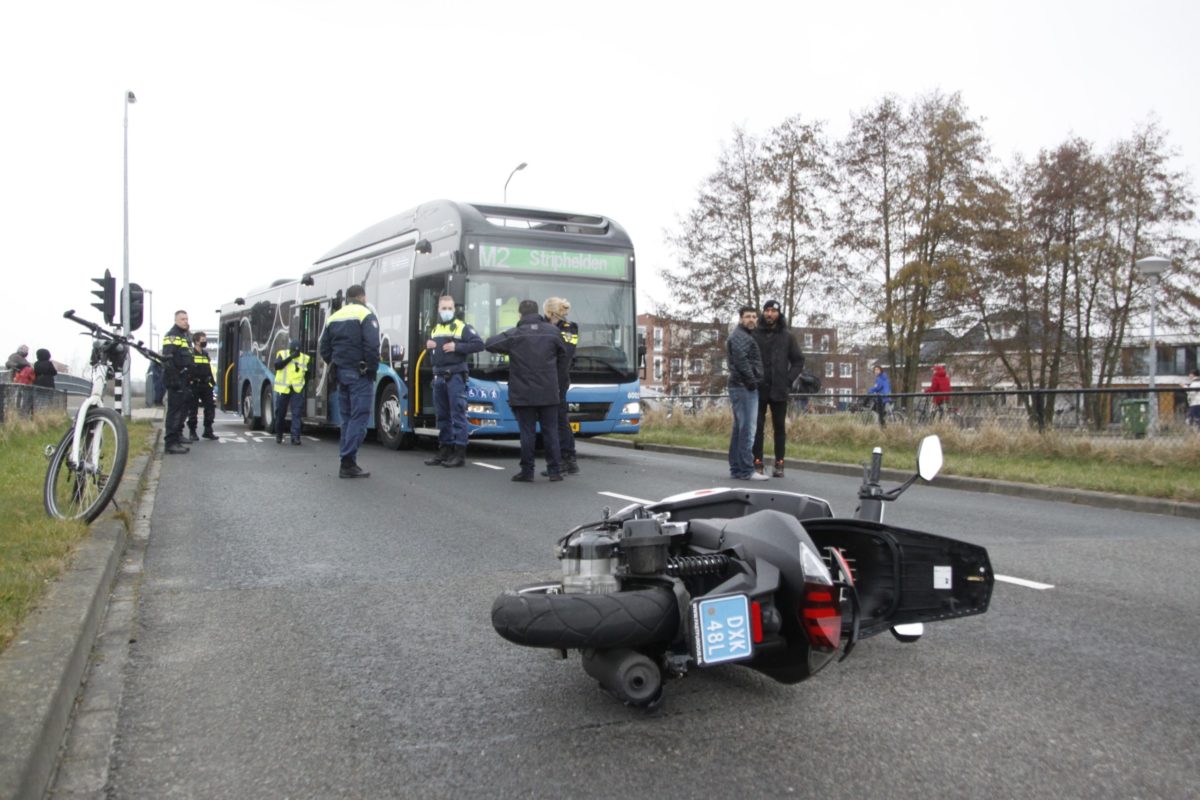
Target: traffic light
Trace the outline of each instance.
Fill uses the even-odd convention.
[[[139,284],[134,283],[130,283],[129,288],[130,292],[129,297],[129,312],[130,322],[128,329],[130,332],[138,330],[141,326],[143,322],[143,291]],[[124,308],[124,289],[122,289],[122,303],[121,307]]]
[[[111,325],[115,314],[115,306],[116,294],[115,279],[106,268],[103,278],[93,278],[92,281],[98,284],[101,288],[96,290],[92,290],[92,294],[100,298],[100,302],[90,304],[102,313],[105,323]]]

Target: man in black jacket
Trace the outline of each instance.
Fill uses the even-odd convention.
[[[764,304],[763,313],[754,332],[754,338],[759,347],[763,363],[764,377],[759,389],[756,429],[753,447],[754,467],[758,474],[764,473],[763,456],[766,412],[770,409],[774,436],[774,466],[772,477],[783,478],[786,441],[786,420],[788,392],[803,370],[805,359],[798,343],[789,331],[778,300],[769,300]]]
[[[175,313],[175,323],[162,338],[163,379],[167,390],[167,407],[164,438],[165,452],[169,454],[185,454],[190,449],[182,444],[182,433],[189,402],[189,379],[194,362],[189,335],[189,323],[187,311],[180,310]]]
[[[549,481],[562,481],[558,429],[558,410],[561,386],[568,379],[569,355],[559,330],[539,316],[537,303],[531,300],[522,300],[518,307],[520,318],[518,326],[491,337],[484,343],[487,351],[508,355],[510,359],[508,402],[519,422],[521,447],[520,470],[511,480],[518,482],[534,481],[536,425],[541,424]]]
[[[728,385],[733,421],[728,457],[731,477],[740,480],[769,480],[753,470],[752,448],[755,432],[755,416],[758,405],[758,389],[763,379],[763,367],[758,346],[752,334],[757,322],[757,310],[747,305],[739,310],[739,321],[726,342],[729,376]]]

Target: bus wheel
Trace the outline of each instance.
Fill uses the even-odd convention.
[[[263,428],[269,432],[274,432],[274,407],[273,402],[274,398],[272,386],[268,384],[263,387],[261,392],[262,410],[261,423]]]
[[[389,449],[410,449],[413,445],[413,435],[402,430],[401,407],[397,390],[394,384],[386,384],[380,393],[376,406],[375,423],[376,437],[378,442]]]
[[[253,397],[249,385],[246,385],[242,391],[241,405],[244,425],[251,430],[257,429],[261,424],[262,419],[254,414],[254,408]]]

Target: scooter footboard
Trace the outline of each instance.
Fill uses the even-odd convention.
[[[980,546],[936,535],[860,520],[835,518],[804,520],[803,525],[818,548],[839,548],[852,570],[861,607],[860,637],[866,637],[888,630],[893,625],[915,622],[933,622],[984,613],[990,602],[994,577],[986,549]]]

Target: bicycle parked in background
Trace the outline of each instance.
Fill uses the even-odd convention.
[[[59,519],[80,519],[90,522],[97,518],[112,499],[122,478],[128,456],[128,433],[124,420],[118,411],[104,407],[104,392],[107,382],[123,368],[131,347],[152,361],[161,363],[161,357],[141,343],[109,331],[94,323],[78,317],[70,309],[63,316],[90,330],[93,342],[90,364],[92,392],[80,407],[71,426],[56,446],[48,445],[45,451],[49,464],[44,486],[44,504],[48,514]]]

